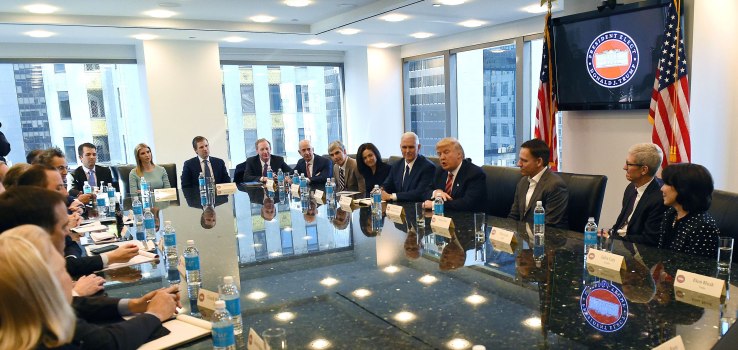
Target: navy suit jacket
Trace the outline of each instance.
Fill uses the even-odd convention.
[[[74,297],[72,305],[77,315],[77,320],[72,344],[87,349],[136,349],[148,341],[153,334],[161,329],[161,323],[157,317],[150,314],[143,313],[129,320],[123,320],[118,311],[118,305],[119,299],[103,297]]]
[[[425,200],[427,192],[432,186],[433,177],[437,167],[430,161],[422,155],[418,155],[407,179],[403,182],[403,174],[405,170],[405,160],[401,159],[393,164],[383,185],[384,190],[388,193],[395,193],[398,201],[406,201],[419,202]]]
[[[84,182],[88,181],[86,171],[82,166],[80,166],[71,174],[73,179],[72,183],[72,187],[69,191],[70,195],[77,197],[79,193],[83,191]],[[97,184],[90,184],[90,186],[99,186],[100,181],[104,181],[106,184],[113,183],[114,187],[119,191],[119,186],[117,182],[114,182],[110,168],[102,166],[95,164],[95,176]]]
[[[660,228],[662,219],[667,208],[663,203],[663,198],[660,189],[663,184],[662,179],[654,178],[654,180],[648,185],[633,211],[633,214],[627,226],[625,240],[636,243],[643,243],[653,246],[658,246],[660,234]],[[627,219],[625,210],[632,196],[636,196],[637,192],[634,185],[630,184],[625,188],[621,211],[613,228],[616,231]]]
[[[453,199],[445,202],[444,208],[451,210],[481,212],[485,210],[486,190],[486,177],[481,168],[474,165],[469,159],[463,160],[460,168],[454,179],[450,195]],[[427,192],[426,199],[431,199],[433,190],[445,190],[445,187],[449,172],[439,167],[435,173],[432,189]]]
[[[194,188],[199,186],[198,181],[198,177],[202,170],[200,164],[198,156],[185,161],[181,177],[181,188]],[[213,177],[216,184],[231,182],[230,176],[223,160],[210,155],[209,159],[213,173]]]
[[[332,161],[316,154],[315,153],[313,161],[313,168],[310,179],[310,185],[324,185],[328,177],[332,177],[332,167],[333,169]],[[296,165],[295,169],[301,174],[306,174],[306,164],[305,160],[301,158]]]
[[[75,278],[90,274],[103,269],[104,268],[101,255],[83,256],[82,255],[81,247],[68,236],[65,236],[65,248],[64,253],[67,264],[66,265],[67,270],[72,277]]]
[[[233,182],[239,183],[244,182],[252,182],[259,181],[262,175],[262,167],[259,155],[256,155],[248,158],[243,162],[236,166],[234,176]],[[274,155],[271,155],[269,164],[275,175],[278,171],[278,169],[282,169],[286,176],[292,173],[292,169],[286,164],[283,157]]]

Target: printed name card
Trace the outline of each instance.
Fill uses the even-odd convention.
[[[677,336],[665,342],[658,346],[653,348],[652,350],[685,350],[685,348],[684,344],[680,335],[677,335]]]
[[[387,204],[386,209],[386,214],[390,219],[392,221],[399,224],[404,224],[404,216],[405,214],[404,209],[402,206],[390,204]]]
[[[621,270],[614,270],[608,269],[593,265],[587,264],[587,271],[590,275],[621,284],[622,282]]]
[[[234,193],[237,191],[237,187],[235,183],[224,183],[220,184],[216,184],[216,194],[219,195],[229,195]]]
[[[697,274],[682,270],[678,270],[676,274],[674,285],[675,288],[685,289],[694,292],[717,298],[724,296],[726,291],[725,285],[725,281],[715,278]]]
[[[451,239],[451,231],[454,227],[453,221],[450,217],[446,217],[437,215],[433,215],[431,219],[431,228],[434,233],[444,236]]]
[[[253,328],[250,328],[247,343],[247,350],[268,350],[267,344],[265,342]]]
[[[314,192],[313,197],[315,199],[320,202],[323,202],[324,194],[324,192],[316,189]]]
[[[166,188],[162,189],[154,189],[154,197],[156,202],[176,200],[177,198],[177,189],[175,188]]]
[[[290,188],[291,193],[293,197],[299,197],[300,195],[300,188],[299,184],[292,184]]]
[[[587,265],[592,266],[596,268],[600,268],[605,270],[618,271],[625,268],[625,264],[624,257],[620,255],[615,254],[605,251],[590,248],[587,254]]]
[[[517,241],[514,233],[515,232],[496,227],[492,227],[488,238],[492,241],[501,243],[507,245],[511,245]]]
[[[348,196],[341,196],[339,202],[339,204],[340,208],[347,212],[351,212],[352,210],[351,206],[353,202],[352,198]]]
[[[275,181],[274,183],[273,179],[267,179],[266,183],[265,184],[265,188],[270,191],[273,191],[275,188]]]
[[[219,300],[219,293],[200,288],[198,294],[197,304],[198,308],[204,319],[210,319],[215,310],[215,301]]]

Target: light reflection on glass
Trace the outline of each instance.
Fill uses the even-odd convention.
[[[367,289],[361,288],[352,292],[353,295],[359,298],[363,298],[371,295],[373,293]]]
[[[393,265],[389,265],[382,270],[387,273],[393,274],[399,271],[399,269],[398,267]]]
[[[312,349],[325,349],[330,348],[332,344],[328,340],[321,338],[312,341],[308,346]]]
[[[277,320],[284,321],[290,321],[294,319],[295,318],[295,314],[291,312],[283,312],[276,314],[275,317]]]
[[[437,282],[438,279],[434,276],[430,275],[425,275],[421,277],[418,281],[424,284],[429,285],[434,283]]]
[[[539,329],[541,326],[541,319],[538,317],[532,317],[523,321],[523,324],[528,327],[531,328]]]
[[[267,294],[261,291],[254,291],[247,295],[247,298],[254,300],[258,300],[256,301],[263,299],[267,296]]]
[[[339,282],[337,279],[330,277],[328,277],[320,281],[321,284],[325,286],[332,286],[338,283]]]
[[[409,322],[415,319],[416,319],[416,315],[410,312],[406,311],[404,311],[397,313],[394,317],[394,319],[400,322]]]
[[[477,305],[483,303],[487,300],[486,298],[480,295],[476,294],[473,294],[465,298],[465,301],[470,304],[475,305]]]
[[[447,343],[447,346],[451,349],[465,349],[471,346],[471,343],[467,340],[460,338],[454,338]]]

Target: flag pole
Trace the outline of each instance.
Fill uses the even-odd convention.
[[[670,163],[675,163],[677,160],[677,151],[676,140],[677,136],[676,131],[679,126],[677,118],[679,111],[678,97],[677,97],[679,89],[679,48],[681,43],[680,38],[681,31],[680,27],[681,23],[680,19],[681,13],[681,0],[673,0],[673,5],[676,5],[677,19],[677,25],[675,37],[675,44],[677,47],[675,58],[674,85],[674,94],[670,96],[672,99],[672,106],[674,106],[674,114],[669,116],[670,123],[672,126],[669,157]]]

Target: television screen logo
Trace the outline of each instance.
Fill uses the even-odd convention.
[[[609,282],[602,280],[584,288],[580,300],[580,306],[582,314],[589,325],[598,330],[604,332],[613,332],[617,331],[623,327],[627,321],[628,313],[628,306],[627,301],[621,291]]]
[[[607,88],[617,88],[629,82],[634,76],[639,64],[639,53],[637,45],[633,39],[627,34],[619,31],[609,31],[598,35],[589,46],[586,57],[586,64],[589,76],[598,84]]]

